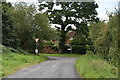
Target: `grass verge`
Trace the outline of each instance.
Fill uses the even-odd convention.
[[[70,57],[73,58],[71,57],[75,58],[73,57],[77,58],[81,56],[81,54],[71,54],[67,53],[61,54],[47,54],[41,53],[38,55],[46,56],[50,56],[63,57]]]
[[[34,64],[37,64],[44,61],[48,59],[47,57],[40,56],[36,55],[24,54],[17,54],[11,51],[11,49],[7,48],[6,48],[2,55],[2,77],[6,77],[6,76],[11,74],[15,72],[20,69],[25,68],[23,67],[27,67]]]
[[[103,59],[96,55],[92,55],[88,54],[87,55],[81,56],[80,57],[77,61],[75,67],[76,65],[77,70],[79,74],[82,78],[117,78],[118,76],[118,68],[114,66],[109,64]]]

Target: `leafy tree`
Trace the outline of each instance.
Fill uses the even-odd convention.
[[[9,3],[3,2],[2,5],[2,30],[3,36],[2,37],[3,45],[16,48],[17,46],[18,48],[19,42],[19,41],[18,37],[15,32],[15,28],[14,27],[13,22],[10,11],[13,11],[13,7],[11,3]]]
[[[15,3],[13,9],[14,11],[11,12],[13,21],[15,28],[16,34],[17,32],[18,37],[20,40],[20,46],[21,48],[26,50],[30,52],[33,52],[35,48],[35,43],[34,39],[37,37],[40,38],[38,46],[42,46],[42,44],[41,40],[47,40],[51,39],[51,35],[54,35],[54,31],[49,27],[49,20],[47,15],[40,13],[38,13],[34,4],[30,4],[23,2],[18,2],[20,3]]]
[[[52,40],[56,39],[54,40],[58,39],[57,34],[55,30],[49,26],[49,20],[47,15],[46,14],[38,13],[34,16],[33,25],[34,23],[33,29],[31,29],[33,32],[33,38],[37,38],[36,37],[40,38],[38,47],[40,47],[38,48],[42,51],[44,45],[45,45],[43,40]]]
[[[41,37],[40,38],[45,40],[49,40],[51,35],[50,33],[50,29],[51,29],[49,26],[49,20],[47,15],[40,13],[39,13],[35,15],[34,18],[34,24],[33,22],[34,26],[34,28],[33,26],[35,33],[34,31],[34,35],[37,37]],[[49,34],[48,35],[48,33],[49,33]]]
[[[97,13],[96,8],[98,8],[98,5],[96,3],[92,2],[91,3],[85,2],[55,2],[57,3],[49,2],[44,3],[46,2],[42,3],[40,3],[39,8],[40,11],[46,9],[47,9],[45,13],[48,15],[49,15],[50,23],[54,24],[58,24],[60,27],[56,26],[56,27],[60,33],[60,41],[59,46],[62,52],[66,51],[65,50],[65,47],[66,35],[69,30],[74,30],[72,26],[73,24],[76,28],[76,30],[82,33],[82,35],[86,34],[86,30],[88,29],[87,26],[87,24],[95,22],[99,21],[98,20],[97,16],[96,18]],[[56,9],[52,7],[56,5],[61,7],[60,9]]]
[[[102,55],[104,59],[105,59],[116,66],[118,66],[118,57],[120,54],[118,52],[118,34],[119,36],[118,31],[118,20],[117,20],[119,15],[118,12],[116,12],[111,16],[110,17],[110,21],[108,23],[102,22],[100,22],[96,24],[92,24],[90,28],[90,34],[89,32],[90,36],[90,39],[91,37],[94,47],[96,55],[97,54],[101,56]]]
[[[32,38],[33,34],[32,34],[31,30],[33,26],[32,21],[33,23],[33,18],[37,11],[36,12],[35,5],[33,4],[28,4],[24,2],[18,2],[20,3],[15,3],[13,8],[14,8],[13,12],[10,13],[12,13],[12,17],[15,28],[16,34],[17,32],[18,37],[20,40],[20,48],[25,49],[23,50],[28,50],[28,52],[30,48],[31,49],[33,45],[34,41]]]

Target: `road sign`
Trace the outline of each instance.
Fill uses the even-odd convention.
[[[35,53],[38,53],[38,49],[35,49]]]
[[[68,50],[71,50],[71,48],[68,48]]]
[[[35,42],[38,42],[39,40],[39,38],[37,38],[36,37]]]

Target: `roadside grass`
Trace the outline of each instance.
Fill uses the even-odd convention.
[[[75,66],[81,78],[117,78],[118,76],[118,68],[114,66],[107,63],[108,62],[103,59],[99,57],[101,56],[86,54],[88,55],[80,56],[80,57],[77,61]]]
[[[39,55],[46,56],[50,56],[63,57],[69,57],[73,58],[71,57],[75,58],[79,58],[82,54],[72,54],[68,53],[60,54],[49,54],[43,53],[39,53]]]
[[[12,50],[8,48],[3,52],[2,57],[2,76],[0,76],[1,77],[5,77],[15,72],[20,69],[27,67],[34,64],[37,64],[44,61],[48,59],[47,57],[35,55],[25,54],[18,54],[11,51],[9,50]]]

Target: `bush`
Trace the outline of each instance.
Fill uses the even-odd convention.
[[[94,46],[92,45],[86,45],[86,50],[94,51]]]
[[[86,46],[84,45],[72,45],[72,51],[73,53],[86,54]]]
[[[44,41],[44,45],[42,46],[44,46],[42,50],[42,53],[53,53],[56,54],[54,53],[59,53],[58,44],[56,41]]]
[[[86,38],[81,36],[80,38],[76,37],[71,43],[72,47],[72,51],[73,53],[86,54],[86,51],[88,47],[86,47],[87,42]],[[89,45],[89,47],[90,47],[90,46]]]
[[[90,30],[90,37],[92,40],[96,54],[98,54],[102,55],[104,59],[106,59],[110,63],[116,66],[119,66],[117,65],[118,63],[118,55],[119,57],[118,50],[118,22],[117,17],[118,19],[118,14],[116,13],[115,12],[114,17],[113,15],[108,23],[101,22],[96,24],[91,25]]]

